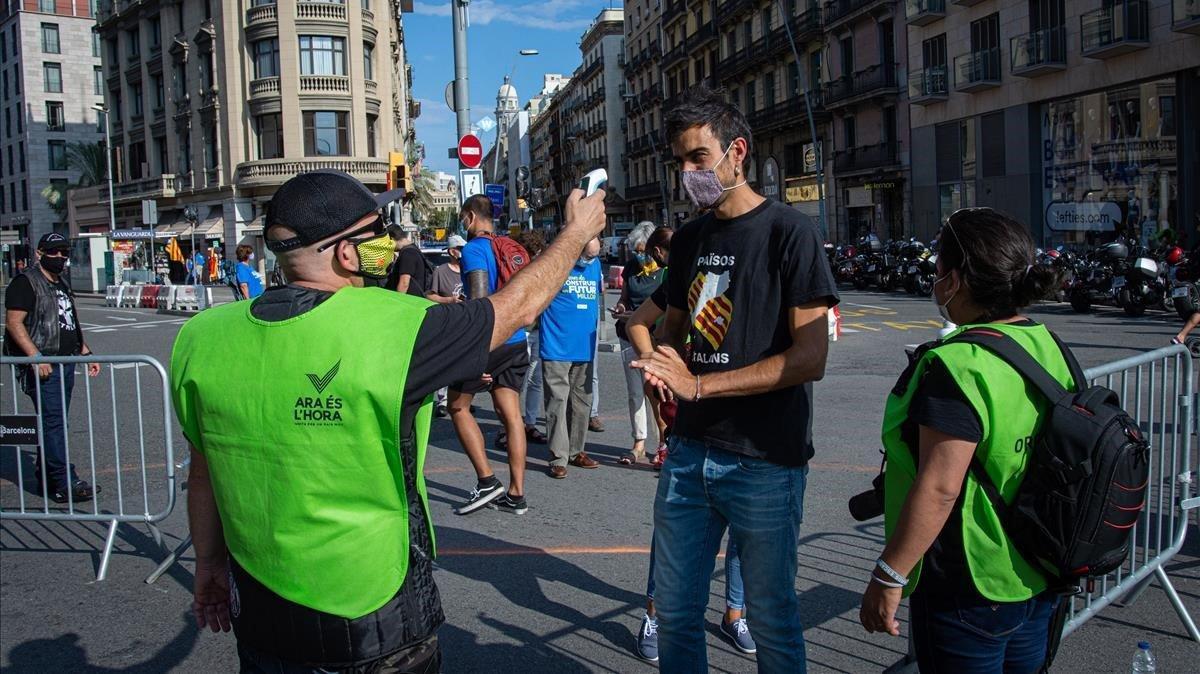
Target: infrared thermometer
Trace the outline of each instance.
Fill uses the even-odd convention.
[[[579,188],[585,192],[585,197],[589,197],[607,184],[607,174],[605,168],[598,168],[585,175],[579,184]]]

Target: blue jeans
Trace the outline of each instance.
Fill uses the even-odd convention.
[[[539,418],[545,411],[543,391],[543,380],[540,353],[540,336],[537,331],[529,331],[528,336],[529,366],[524,383],[523,418],[525,425],[531,428],[536,427]]]
[[[980,606],[960,605],[953,599],[931,599],[918,590],[910,599],[910,613],[912,634],[920,671],[924,674],[968,672],[983,674],[1032,674],[1039,671],[1045,658],[1050,620],[1057,602],[1054,596],[1042,595],[1023,602],[990,604]]]
[[[742,611],[745,607],[745,600],[744,585],[741,573],[741,565],[736,544],[732,537],[727,541],[725,560],[726,588],[726,608]],[[655,547],[653,539],[651,545],[646,595],[648,599],[653,600],[655,592]]]
[[[42,469],[45,473],[48,489],[52,492],[58,487],[68,488],[78,478],[74,464],[70,464],[70,476],[68,480],[66,421],[72,395],[75,375],[75,365],[52,365],[51,375],[45,380],[36,380],[36,371],[30,374],[40,391],[42,431],[44,457]],[[30,387],[25,391],[37,407],[39,392]]]
[[[805,674],[806,655],[795,585],[799,528],[801,523],[807,467],[788,467],[714,448],[701,442],[672,436],[667,459],[663,465],[655,503],[655,577],[659,635],[660,669],[665,672],[707,672],[705,617],[710,577],[726,526],[738,550],[745,587],[747,618],[757,646],[758,671]]]

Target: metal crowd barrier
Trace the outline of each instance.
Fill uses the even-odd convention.
[[[146,355],[92,356],[3,358],[7,372],[0,376],[0,413],[4,428],[0,438],[0,465],[14,457],[15,463],[4,468],[5,476],[12,484],[0,484],[0,520],[24,520],[109,524],[96,579],[105,580],[119,524],[146,524],[160,550],[164,546],[157,524],[171,514],[176,502],[176,469],[173,442],[173,413],[167,372],[159,362]],[[77,502],[69,489],[66,504],[56,504],[49,498],[46,471],[35,481],[30,453],[44,468],[46,432],[42,413],[44,394],[58,396],[63,409],[71,410],[64,416],[63,435],[67,465],[75,463],[80,477],[102,487],[89,502]],[[58,389],[43,392],[41,385],[33,387],[33,398],[23,392],[17,371],[24,366],[49,364],[58,371]],[[63,372],[76,367],[73,394],[68,396]],[[99,377],[87,377],[86,365],[92,363],[102,364]],[[152,369],[149,378],[142,375],[143,368]]]
[[[1147,505],[1131,533],[1132,543],[1129,557],[1119,569],[1097,581],[1092,591],[1072,597],[1064,637],[1077,629],[1108,605],[1118,602],[1128,605],[1137,599],[1153,579],[1157,579],[1192,639],[1200,643],[1200,632],[1163,567],[1183,548],[1192,511],[1200,512],[1200,500],[1193,496],[1195,469],[1193,435],[1197,432],[1195,406],[1199,400],[1192,356],[1186,347],[1176,345],[1086,370],[1085,376],[1095,384],[1108,387],[1118,394],[1126,411],[1133,416],[1151,443],[1150,473]]]
[[[106,286],[105,298],[107,306],[113,307],[157,309],[160,313],[178,310],[199,311],[214,306],[212,288],[207,286],[193,285],[177,285],[123,284]]]

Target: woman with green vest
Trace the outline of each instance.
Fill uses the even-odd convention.
[[[882,435],[886,458],[884,501],[886,546],[876,563],[863,596],[860,621],[868,631],[900,635],[896,612],[903,595],[910,598],[911,634],[921,672],[1002,672],[1009,674],[1038,671],[1044,662],[1050,622],[1056,603],[1044,577],[1021,557],[1003,530],[997,514],[969,468],[974,456],[1006,500],[1011,500],[1024,477],[1029,439],[1035,436],[1050,404],[1012,368],[983,348],[952,340],[959,332],[983,325],[1012,337],[1068,389],[1073,383],[1066,360],[1056,338],[1043,326],[1021,315],[1020,310],[1043,297],[1057,278],[1052,268],[1035,264],[1035,249],[1026,227],[991,208],[960,209],[947,219],[940,242],[933,299],[942,318],[961,326],[937,346],[920,348],[887,399]]]

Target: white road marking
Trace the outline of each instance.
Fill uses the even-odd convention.
[[[856,329],[850,328],[841,328],[840,331],[844,334],[852,334],[859,333],[860,331]]]
[[[888,308],[879,306],[863,304],[848,302],[841,302],[842,305],[851,306],[874,309],[884,311],[893,311],[893,309]]]
[[[152,310],[142,310],[124,309],[101,306],[77,305],[77,308],[82,310],[95,311],[107,313],[127,313],[141,316],[154,315],[157,313]]]
[[[90,333],[98,333],[111,332],[116,330],[116,328],[101,328],[97,329],[91,329],[87,331]]]
[[[115,320],[127,322],[136,322],[139,320],[135,318],[131,318],[112,316],[104,317],[110,320]]]

